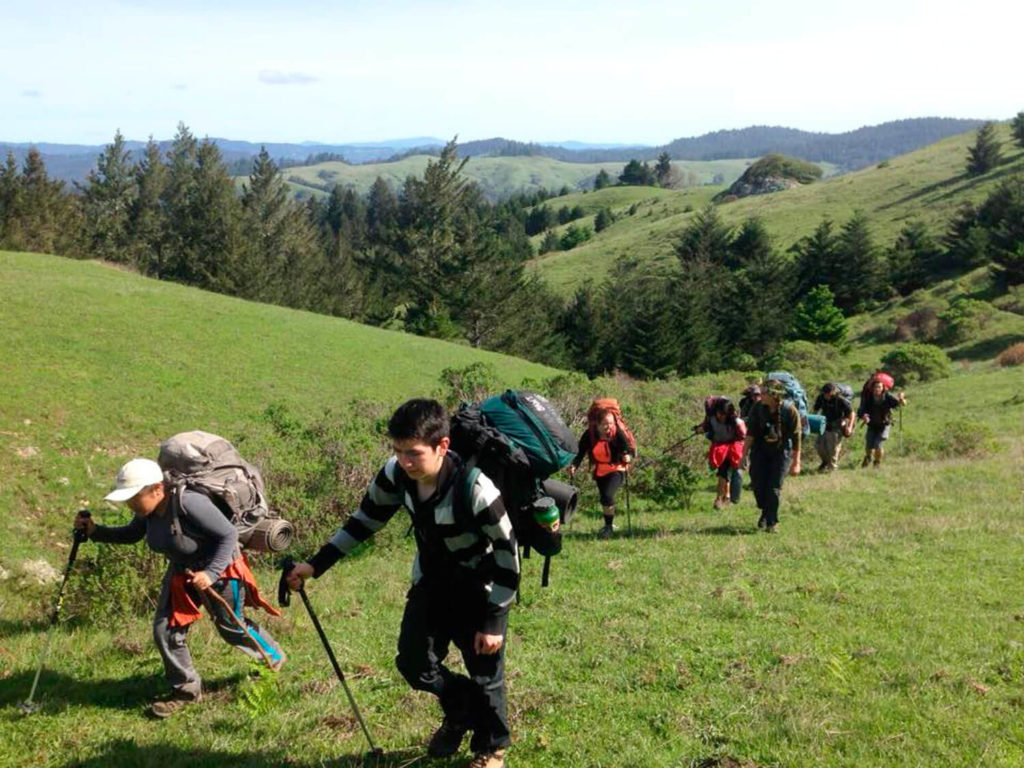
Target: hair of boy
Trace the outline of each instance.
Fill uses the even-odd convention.
[[[435,447],[445,438],[449,437],[449,420],[443,406],[437,401],[432,399],[416,398],[403,403],[393,414],[388,423],[387,432],[392,439],[399,440],[412,439]]]
[[[737,416],[737,410],[735,404],[730,400],[721,400],[716,403],[714,411],[717,413],[723,413],[726,419],[730,421],[734,420]]]

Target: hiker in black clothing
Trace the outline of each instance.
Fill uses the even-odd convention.
[[[801,422],[799,412],[793,403],[784,399],[786,391],[783,383],[770,379],[764,387],[761,401],[753,407],[749,421],[744,453],[749,455],[751,484],[761,516],[758,521],[758,527],[774,533],[778,524],[778,513],[783,482],[787,474],[800,474]]]
[[[821,461],[818,472],[830,472],[836,470],[841,453],[843,440],[851,434],[855,423],[852,405],[841,393],[836,383],[830,382],[825,384],[814,404],[813,411],[822,414],[826,419],[825,431],[816,439],[816,449]]]
[[[867,425],[865,443],[865,455],[861,464],[862,468],[867,467],[873,460],[875,469],[879,467],[884,455],[883,443],[888,439],[892,417],[892,411],[905,405],[907,400],[902,392],[895,395],[887,389],[883,381],[876,380],[871,383],[871,393],[866,397],[862,397],[857,414],[860,419]]]
[[[297,564],[286,577],[291,588],[298,589],[308,577],[318,577],[383,527],[403,505],[410,514],[417,545],[412,580],[401,625],[396,666],[412,687],[437,695],[444,714],[443,723],[430,740],[427,753],[434,758],[456,754],[467,731],[473,730],[471,768],[502,768],[510,736],[506,711],[504,652],[508,612],[519,585],[519,558],[513,528],[496,485],[481,472],[469,490],[460,459],[449,450],[449,421],[440,402],[414,398],[397,409],[389,421],[388,430],[395,454],[373,479],[357,510],[309,562]],[[469,676],[450,670],[444,663],[451,642],[459,648]]]

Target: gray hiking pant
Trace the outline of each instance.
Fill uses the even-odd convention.
[[[826,465],[829,469],[837,469],[841,453],[844,436],[842,431],[838,431],[826,430],[823,434],[817,437],[816,446],[817,451],[822,463]]]
[[[171,606],[170,597],[170,581],[173,568],[168,568],[164,576],[153,625],[153,637],[164,664],[166,677],[175,693],[197,698],[201,689],[200,677],[196,671],[186,641],[189,627],[174,627],[170,625]],[[219,579],[211,587],[218,592],[232,608],[235,617],[246,624],[252,635],[239,628],[228,611],[219,602],[211,600],[205,595],[201,596],[203,605],[209,612],[222,639],[254,660],[263,662],[263,658],[256,644],[275,662],[283,657],[281,648],[269,633],[254,622],[244,617],[242,610],[245,596],[245,586],[237,580]]]

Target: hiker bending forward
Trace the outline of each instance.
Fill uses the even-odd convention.
[[[886,388],[884,382],[876,380],[871,383],[871,394],[861,400],[858,410],[858,417],[866,424],[865,453],[861,467],[867,467],[872,460],[876,468],[880,466],[884,453],[883,444],[888,439],[892,417],[892,411],[905,405],[906,399],[903,393],[894,394]]]
[[[623,430],[618,429],[614,413],[610,411],[602,411],[597,414],[596,423],[593,427],[589,426],[579,439],[577,454],[569,468],[570,477],[574,477],[585,456],[589,458],[592,473],[599,490],[600,502],[603,511],[604,525],[598,535],[602,538],[608,538],[614,533],[615,497],[624,481],[632,459],[629,442]]]
[[[375,476],[357,510],[309,562],[297,564],[287,577],[290,587],[297,590],[308,577],[317,577],[382,528],[403,505],[411,517],[417,548],[399,639],[396,666],[412,687],[438,696],[445,719],[429,741],[428,752],[432,757],[445,757],[457,752],[467,731],[472,731],[473,768],[502,768],[510,736],[506,711],[504,653],[508,612],[519,585],[518,551],[512,525],[496,485],[481,472],[470,489],[458,458],[449,451],[449,421],[440,402],[415,398],[397,409],[387,424],[395,454]],[[451,671],[444,663],[451,642],[459,648],[469,676]]]
[[[251,572],[239,548],[237,530],[207,495],[165,484],[161,466],[149,459],[134,459],[123,466],[117,476],[115,489],[105,497],[109,501],[125,503],[135,515],[127,525],[114,527],[95,524],[90,518],[77,515],[73,524],[95,542],[132,544],[144,539],[151,550],[164,555],[168,561],[153,622],[153,636],[172,689],[170,697],[156,700],[149,711],[156,717],[166,717],[201,698],[201,683],[185,641],[190,625],[201,617],[200,606],[207,607],[221,637],[254,660],[262,661],[277,670],[286,658],[279,645],[267,631],[243,615],[243,605],[261,607],[276,616],[280,613],[260,597]]]
[[[852,406],[848,400],[842,396],[837,385],[831,382],[825,384],[815,402],[813,410],[826,418],[825,431],[817,437],[815,446],[821,462],[817,471],[830,472],[837,469],[844,438],[851,435],[855,422]]]
[[[731,501],[738,503],[742,480],[740,469],[744,454],[744,442],[747,435],[747,429],[744,420],[738,416],[736,405],[727,398],[718,398],[711,401],[710,406],[705,408],[705,421],[693,428],[695,432],[704,434],[711,442],[707,456],[709,466],[717,474],[717,493],[713,507],[717,510],[727,507]]]
[[[778,514],[783,483],[787,474],[797,475],[800,471],[800,456],[802,427],[799,412],[792,402],[784,399],[785,385],[771,379],[763,389],[761,401],[752,409],[744,450],[749,454],[749,462],[751,482],[757,505],[761,513],[757,526],[774,533],[778,524]]]

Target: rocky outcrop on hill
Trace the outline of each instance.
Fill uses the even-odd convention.
[[[715,201],[725,201],[747,196],[765,194],[782,191],[818,180],[822,174],[821,167],[799,159],[777,154],[770,154],[761,158],[749,166],[742,176],[726,190],[716,196]]]

